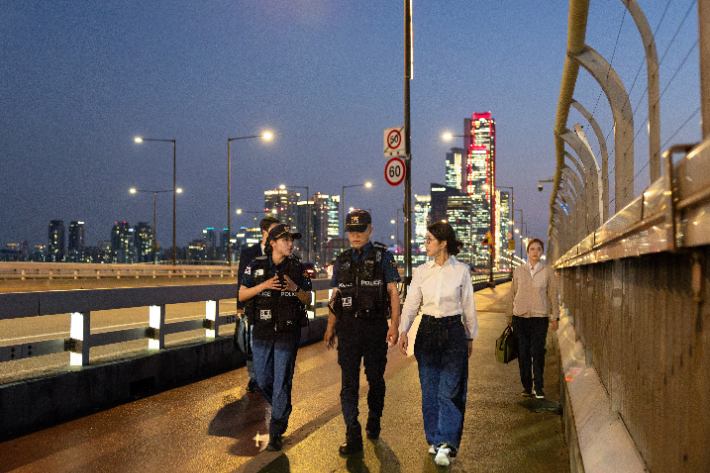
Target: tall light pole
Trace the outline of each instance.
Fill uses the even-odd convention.
[[[408,287],[412,279],[412,232],[410,219],[412,211],[411,198],[411,184],[412,180],[411,171],[411,161],[412,157],[411,148],[410,101],[410,82],[413,77],[413,52],[412,29],[412,9],[411,0],[404,0],[404,130],[405,166],[404,189],[404,236],[405,240],[404,255],[404,276],[403,295],[406,299]]]
[[[344,242],[345,240],[344,233],[345,235],[345,223],[346,209],[344,201],[344,192],[346,188],[361,187],[365,187],[369,188],[372,187],[372,183],[368,181],[367,183],[361,184],[350,185],[346,186],[342,186],[341,197],[341,201],[340,203],[342,211],[342,242],[343,242],[341,250],[344,250],[345,246]]]
[[[307,256],[307,261],[311,261],[311,245],[310,236],[311,218],[310,211],[309,190],[309,186],[290,186],[282,184],[278,187],[281,189],[291,188],[302,189],[306,189],[306,207],[307,217],[306,226]]]
[[[154,207],[153,230],[153,248],[154,264],[158,264],[157,257],[157,197],[157,193],[173,192],[173,190],[160,190],[156,191],[152,190],[143,190],[131,188],[130,193],[134,194],[140,192],[149,193],[153,193],[154,197]],[[182,193],[182,188],[177,188],[175,192]]]
[[[145,141],[173,142],[173,215],[173,231],[172,254],[172,263],[174,267],[176,264],[176,196],[177,192],[176,179],[176,139],[155,139],[151,138],[135,137],[134,140],[137,143],[141,143]]]
[[[228,241],[229,241],[227,258],[228,260],[228,266],[232,266],[232,261],[231,240],[232,236],[231,225],[231,156],[231,141],[257,138],[261,138],[265,141],[269,141],[273,138],[273,134],[269,130],[260,135],[255,135],[232,138],[228,138],[228,171],[227,175],[228,183],[228,203]]]

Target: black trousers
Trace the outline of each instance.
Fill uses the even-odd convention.
[[[513,316],[512,325],[513,331],[517,341],[519,356],[518,358],[521,381],[524,389],[529,390],[533,389],[533,381],[535,389],[542,390],[544,386],[544,371],[546,348],[546,339],[549,323],[549,317],[530,317],[528,318]]]
[[[387,358],[387,349],[386,336],[388,329],[387,321],[383,318],[375,320],[361,319],[341,320],[337,325],[338,345],[338,361],[342,372],[341,405],[348,436],[361,436],[361,427],[358,419],[359,411],[358,407],[360,371],[361,363],[364,363],[365,373],[369,386],[367,399],[369,411],[369,417],[379,419],[382,415],[384,405],[385,391],[384,375]]]

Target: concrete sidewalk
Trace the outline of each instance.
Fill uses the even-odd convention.
[[[532,413],[522,400],[517,364],[503,365],[495,361],[494,342],[507,324],[502,310],[509,283],[492,290],[486,289],[476,293],[479,322],[479,338],[474,341],[474,351],[471,358],[467,408],[463,438],[459,454],[450,468],[437,468],[428,454],[421,415],[421,393],[416,362],[413,356],[404,357],[396,347],[389,350],[386,374],[387,390],[381,437],[378,441],[365,440],[365,453],[347,459],[339,456],[337,447],[343,442],[345,430],[339,404],[340,374],[336,351],[327,351],[321,343],[299,349],[293,392],[293,410],[282,453],[262,451],[267,440],[269,407],[259,394],[245,394],[246,369],[241,369],[141,399],[64,424],[0,444],[0,472],[132,472],[136,471],[177,472],[431,472],[438,471],[483,472],[568,472],[567,450],[563,439],[561,417],[554,413]],[[551,401],[558,401],[558,374],[555,355],[548,344],[548,363],[546,369],[546,393]],[[366,382],[363,374],[360,406],[361,416],[366,417]]]
[[[531,472],[549,473],[569,471],[569,461],[563,433],[561,416],[556,413],[533,413],[528,409],[536,403],[519,395],[521,391],[517,361],[507,365],[495,362],[494,343],[506,326],[504,307],[510,284],[506,284],[493,289],[485,289],[475,293],[479,323],[479,337],[474,342],[474,350],[470,360],[468,395],[463,437],[458,456],[448,468],[437,467],[429,454],[424,434],[421,410],[421,392],[416,361],[408,364],[387,380],[387,392],[381,438],[376,441],[366,440],[364,453],[347,459],[338,456],[337,447],[344,439],[345,430],[341,414],[329,420],[282,453],[264,452],[237,472],[433,472],[442,471],[465,472]],[[549,401],[559,402],[559,386],[557,352],[552,346],[550,333],[546,361],[546,394]],[[361,417],[367,415],[366,398],[361,396],[360,405]],[[403,356],[390,350],[389,357]]]

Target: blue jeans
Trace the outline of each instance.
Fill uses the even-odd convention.
[[[264,397],[271,406],[271,418],[269,432],[271,436],[284,434],[288,426],[288,420],[292,410],[291,397],[292,384],[296,358],[300,337],[300,330],[293,332],[282,332],[269,339],[260,339],[254,338],[252,342],[253,352],[253,360],[258,386]]]
[[[460,316],[447,317],[438,319],[423,314],[413,350],[418,363],[420,381],[422,392],[422,409],[426,439],[428,444],[437,446],[445,443],[458,451],[462,435],[466,401],[468,374],[468,350],[465,332]]]

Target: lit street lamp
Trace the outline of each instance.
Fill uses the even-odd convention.
[[[154,197],[154,207],[153,230],[153,248],[154,264],[157,264],[157,199],[157,193],[173,192],[173,190],[160,190],[156,191],[148,190],[142,190],[131,188],[130,193],[134,194],[140,192],[149,193],[153,193]],[[182,193],[182,188],[177,188],[175,192]]]
[[[139,137],[135,137],[134,141],[139,144],[145,141],[149,141],[172,142],[173,144],[173,218],[173,230],[172,253],[172,263],[174,267],[176,264],[176,196],[177,192],[176,179],[176,140],[164,139],[156,139]]]
[[[267,131],[260,135],[256,135],[232,138],[228,138],[228,172],[227,174],[228,182],[228,237],[229,245],[227,258],[229,267],[232,265],[232,257],[231,240],[232,236],[231,223],[231,141],[257,138],[261,138],[265,141],[270,141],[273,137],[273,132]]]
[[[368,181],[367,183],[361,184],[342,186],[341,196],[341,200],[340,204],[342,209],[342,232],[343,250],[345,247],[344,243],[345,239],[345,215],[346,217],[344,198],[344,192],[346,188],[359,187],[363,186],[368,188],[372,187],[372,183]]]

